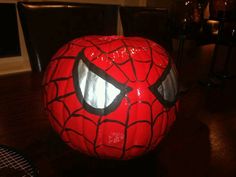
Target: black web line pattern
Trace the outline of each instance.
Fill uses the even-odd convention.
[[[151,45],[149,40],[143,40],[147,43],[147,47],[150,52],[150,60],[148,61],[144,61],[146,62],[134,59],[136,60],[134,60],[131,56],[129,50],[129,48],[142,49],[144,48],[142,47],[132,46],[128,46],[125,41],[126,40],[120,39],[119,39],[122,43],[123,45],[120,46],[115,49],[108,52],[106,52],[99,46],[93,42],[89,40],[85,40],[88,42],[92,42],[90,43],[95,46],[101,53],[101,54],[105,54],[107,55],[112,53],[120,49],[121,49],[125,48],[127,53],[128,53],[129,57],[127,60],[120,63],[115,62],[113,59],[107,56],[107,57],[112,63],[111,67],[106,70],[107,71],[112,67],[115,66],[118,68],[127,79],[127,81],[132,82],[141,82],[146,80],[150,71],[151,68],[153,64],[153,53]],[[122,70],[120,66],[124,65],[129,62],[131,63],[133,69],[133,73],[137,73],[136,72],[135,67],[134,68],[133,60],[140,63],[150,63],[150,68],[148,73],[144,79],[143,80],[139,80],[137,79],[137,75],[135,74],[136,76],[136,80],[132,80],[134,81],[128,79],[128,75]],[[159,52],[160,51],[155,50],[155,52],[164,57],[165,57],[169,58],[167,54]],[[165,69],[165,67],[158,65],[155,64],[155,66],[161,69]],[[105,44],[112,43],[115,41],[119,41],[117,39],[116,40],[110,41],[105,43]],[[97,58],[95,58],[91,61],[93,61]]]
[[[97,157],[101,157],[97,149],[101,147],[106,147],[117,150],[121,151],[120,159],[126,158],[127,153],[133,149],[142,149],[146,152],[155,147],[151,146],[160,139],[154,139],[154,127],[157,122],[158,118],[164,114],[166,114],[167,119],[169,119],[169,112],[171,108],[165,109],[157,115],[153,115],[152,107],[153,107],[155,102],[159,102],[157,98],[151,103],[143,101],[133,102],[126,96],[124,98],[129,104],[127,114],[125,120],[125,124],[121,121],[107,118],[103,120],[103,116],[98,116],[97,120],[93,120],[93,119],[80,113],[80,111],[83,111],[83,107],[78,107],[74,110],[70,110],[70,108],[65,101],[66,98],[75,95],[75,91],[69,92],[63,95],[59,95],[59,86],[58,82],[62,81],[66,81],[72,78],[72,73],[68,76],[57,78],[55,76],[59,68],[60,60],[75,60],[76,56],[65,55],[70,49],[70,47],[74,45],[80,47],[94,47],[100,51],[100,54],[90,60],[94,62],[97,58],[103,54],[106,55],[112,64],[112,65],[105,69],[105,71],[109,71],[113,67],[117,67],[119,71],[123,74],[126,79],[126,83],[142,82],[147,81],[148,85],[151,85],[148,80],[149,75],[152,67],[156,67],[164,71],[165,67],[158,65],[153,62],[153,51],[164,57],[169,56],[166,54],[161,52],[156,49],[153,49],[151,44],[149,40],[145,40],[141,41],[147,43],[147,47],[150,53],[150,59],[145,61],[133,59],[129,52],[129,48],[138,48],[143,49],[142,47],[132,46],[128,45],[124,39],[115,39],[101,43],[97,44],[90,40],[86,38],[83,39],[92,45],[86,46],[71,42],[62,49],[64,50],[59,56],[52,58],[51,62],[57,62],[51,67],[54,67],[52,72],[48,80],[44,84],[44,91],[46,102],[46,110],[50,115],[53,120],[61,129],[59,133],[62,136],[67,133],[68,134],[70,133],[75,134],[80,137],[92,146],[93,146],[94,153]],[[106,144],[98,144],[97,139],[98,141],[99,130],[102,124],[113,123],[124,127],[124,134],[123,145],[120,149],[119,147]],[[134,126],[137,124],[144,124],[142,123],[150,125],[150,137],[147,145],[135,144],[127,148],[127,141],[129,140],[128,133],[129,128]],[[82,133],[68,127],[67,126],[72,119],[80,119],[88,121],[96,127],[96,133],[94,139],[90,139]],[[135,106],[141,103],[147,105],[150,111],[149,113],[151,116],[150,120],[145,120],[147,119],[133,121],[132,123],[129,123],[130,117],[130,111],[134,105]],[[68,116],[63,119],[64,123],[62,124],[59,122],[50,107],[50,105],[56,102],[61,103],[66,111]],[[141,63],[149,63],[150,66],[144,79],[138,80],[135,67],[133,61]],[[108,55],[120,49],[125,49],[129,56],[125,61],[119,63],[115,61],[110,57]],[[129,62],[132,64],[132,69],[135,76],[135,80],[130,80],[128,76],[122,68],[122,66]],[[105,52],[102,47],[102,45],[111,44],[116,41],[120,41],[122,45],[108,52]],[[53,99],[48,100],[48,95],[46,87],[50,86],[51,84],[55,85],[56,89],[56,93]],[[177,108],[174,104],[173,109],[177,112]],[[70,141],[64,141],[68,144],[72,143]],[[163,135],[159,135],[164,137],[166,130]]]

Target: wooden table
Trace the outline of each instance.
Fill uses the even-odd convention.
[[[125,161],[101,160],[88,157],[72,150],[64,144],[53,130],[45,114],[42,103],[41,90],[42,74],[29,73],[20,74],[5,76],[0,78],[0,143],[9,146],[16,148],[26,154],[32,161],[38,170],[41,177],[72,177],[79,176],[83,177],[108,176],[136,176],[175,177],[179,176],[184,177],[205,177],[208,169],[210,158],[210,151],[209,132],[207,127],[199,121],[192,119],[187,119],[181,118],[177,120],[169,135],[165,138],[157,149],[145,156],[133,160]]]

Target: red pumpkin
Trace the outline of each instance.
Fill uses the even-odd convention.
[[[45,106],[51,123],[55,130],[68,145],[73,148],[89,155],[101,158],[128,159],[142,155],[155,148],[166,134],[176,118],[177,104],[177,86],[176,71],[173,63],[169,56],[163,48],[157,44],[147,39],[136,37],[110,36],[86,36],[72,41],[63,46],[52,58],[45,73],[44,82],[44,94]]]

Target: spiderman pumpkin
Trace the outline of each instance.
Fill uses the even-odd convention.
[[[178,105],[177,98],[177,82],[175,66],[165,50],[157,44],[144,38],[138,37],[108,36],[85,36],[85,37],[74,39],[62,47],[52,58],[46,70],[43,83],[44,93],[44,104],[50,121],[54,129],[69,146],[83,153],[100,158],[125,159],[130,159],[144,154],[155,148],[166,134],[175,120]]]

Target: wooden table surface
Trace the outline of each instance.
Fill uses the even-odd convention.
[[[157,149],[146,156],[132,160],[126,161],[100,160],[85,156],[72,150],[64,144],[53,130],[46,116],[43,108],[41,90],[42,74],[25,73],[21,74],[6,76],[0,78],[0,133],[0,143],[6,145],[16,148],[26,154],[32,161],[38,170],[41,177],[48,177],[99,176],[122,176],[127,175],[135,176],[139,175],[146,176],[175,176],[178,174],[182,176],[205,176],[207,165],[210,159],[210,146],[208,137],[209,133],[207,127],[199,121],[187,120],[178,120],[169,135]]]

